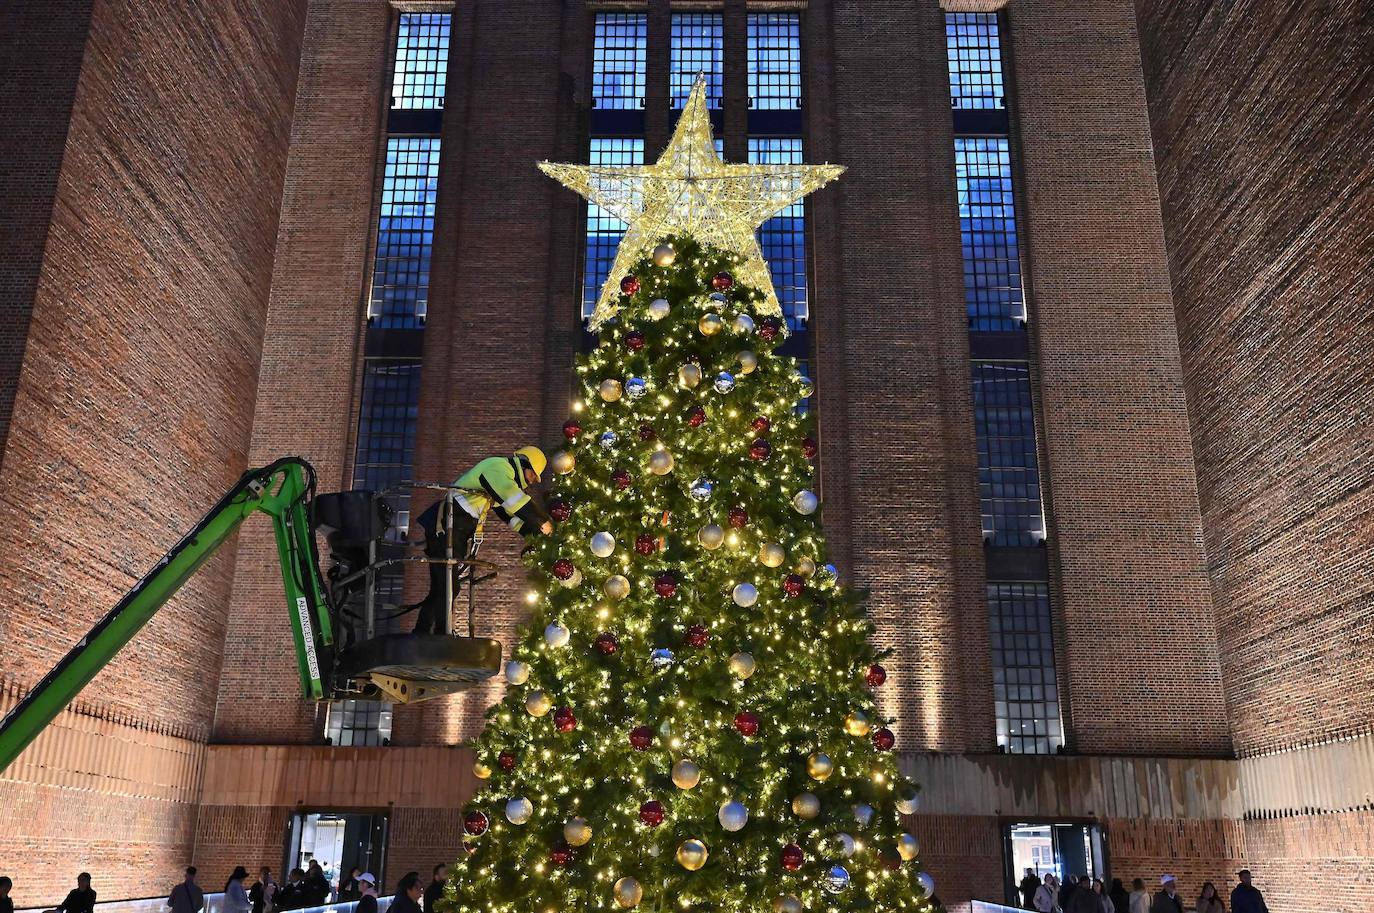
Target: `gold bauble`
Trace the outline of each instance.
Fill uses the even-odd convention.
[[[616,881],[613,889],[615,900],[620,907],[628,909],[636,906],[642,901],[643,891],[641,885],[636,879],[626,876]]]
[[[648,462],[648,467],[651,472],[656,475],[664,475],[672,471],[674,464],[674,459],[671,453],[666,450],[656,450],[651,455]]]
[[[580,817],[573,817],[565,823],[563,831],[565,840],[570,846],[579,847],[588,843],[592,837],[592,829],[586,820]]]
[[[919,851],[919,843],[916,837],[910,834],[904,834],[898,839],[897,849],[900,856],[904,861],[911,861],[917,858]]]
[[[759,554],[759,561],[766,566],[770,568],[776,568],[782,565],[785,560],[786,556],[785,550],[781,544],[774,542],[767,542],[762,545]]]
[[[474,774],[478,779],[483,780],[489,779],[492,774],[492,769],[479,760],[474,762],[473,769]]]
[[[812,753],[808,759],[807,766],[808,773],[813,779],[823,782],[829,778],[834,770],[834,764],[831,758],[823,752]]]
[[[525,704],[527,712],[532,716],[537,717],[541,717],[548,713],[552,706],[552,702],[548,695],[542,690],[534,690],[527,696]]]
[[[603,590],[607,596],[613,599],[618,600],[625,598],[630,593],[630,582],[625,576],[617,574],[607,578],[603,585]]]
[[[653,262],[660,267],[667,267],[674,264],[676,257],[676,253],[671,244],[663,243],[655,247],[653,253]]]
[[[818,797],[809,792],[802,792],[792,799],[792,811],[798,817],[804,820],[810,820],[815,818],[819,815],[821,806]]]
[[[812,577],[816,571],[816,564],[811,558],[802,558],[797,563],[795,569],[796,573],[806,578]]]
[[[861,737],[867,735],[870,730],[871,726],[866,714],[860,711],[853,711],[846,717],[844,725],[846,732],[851,735]]]
[[[568,474],[574,470],[576,463],[574,455],[570,452],[560,450],[553,454],[551,461],[552,466],[556,474]]]
[[[607,402],[613,402],[619,400],[623,393],[623,387],[621,381],[617,379],[609,378],[602,381],[599,386],[598,391],[601,398]]]
[[[712,313],[707,313],[700,318],[698,325],[700,331],[703,335],[712,336],[720,332],[724,326],[724,322],[718,314]]]
[[[699,783],[701,775],[700,768],[694,763],[687,759],[681,759],[675,763],[671,771],[672,780],[677,787],[684,790],[692,789]]]
[[[729,669],[734,676],[741,680],[747,680],[756,671],[756,663],[754,657],[746,652],[738,652],[729,657]]]
[[[739,364],[739,374],[744,375],[748,375],[758,368],[759,361],[758,357],[753,351],[745,350],[738,353],[737,359]]]
[[[676,857],[679,864],[689,871],[697,871],[705,865],[709,854],[706,845],[697,839],[684,840],[677,850]]]
[[[700,367],[693,363],[688,363],[681,366],[678,371],[678,377],[680,386],[689,389],[697,387],[700,383],[702,379],[702,372]]]
[[[793,895],[779,895],[773,902],[772,906],[774,913],[802,913],[803,909],[801,901]]]
[[[725,531],[718,525],[714,524],[710,524],[702,527],[698,534],[698,538],[701,545],[708,550],[714,550],[718,548],[723,544],[725,537]]]

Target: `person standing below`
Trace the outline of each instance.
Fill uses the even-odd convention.
[[[1034,897],[1042,882],[1031,867],[1026,867],[1024,876],[1019,885],[1019,890],[1022,900],[1022,908],[1026,910],[1034,910]]]
[[[1092,888],[1094,894],[1098,900],[1099,913],[1116,913],[1115,903],[1106,890],[1104,882],[1100,879],[1093,879]]]
[[[1129,904],[1129,897],[1121,879],[1117,878],[1113,878],[1108,894],[1113,904],[1116,913],[1130,913]]]
[[[1177,887],[1174,875],[1166,874],[1161,877],[1161,889],[1154,897],[1149,913],[1184,913],[1183,903],[1177,892]]]
[[[1057,877],[1049,872],[1044,878],[1033,899],[1033,909],[1039,913],[1054,913],[1059,904]]]
[[[359,896],[355,913],[377,913],[378,909],[376,882],[376,876],[369,872],[359,874],[354,880],[355,886]]]
[[[175,913],[199,913],[204,907],[204,895],[202,890],[196,882],[197,868],[190,865],[185,871],[184,881],[174,886],[169,895],[167,905]]]
[[[409,872],[399,882],[390,908],[389,913],[422,913],[420,902],[423,895],[424,887],[417,872]]]
[[[330,890],[330,884],[319,862],[312,859],[306,872],[305,883],[306,906],[319,906],[328,902]]]
[[[1269,913],[1267,906],[1260,891],[1253,886],[1251,872],[1247,869],[1242,869],[1237,874],[1241,882],[1233,890],[1231,894],[1231,901],[1232,913]]]
[[[448,875],[448,869],[446,864],[440,863],[433,867],[431,883],[426,887],[423,893],[423,913],[436,913],[435,903],[443,897]]]
[[[248,874],[246,868],[241,865],[235,867],[225,885],[224,892],[223,909],[224,913],[250,913],[252,905],[243,884]]]
[[[1225,907],[1212,881],[1206,881],[1203,886],[1196,905],[1196,913],[1225,913]]]
[[[1065,913],[1101,913],[1101,906],[1099,897],[1093,890],[1091,878],[1086,874],[1077,877],[1077,885],[1069,901],[1060,901]]]
[[[299,868],[294,868],[289,871],[288,883],[280,888],[275,899],[275,908],[280,911],[296,909],[309,906],[305,895],[304,871]]]
[[[7,876],[0,876],[0,913],[14,913],[14,904],[12,898],[9,896],[13,886],[12,880]]]
[[[1139,878],[1134,878],[1132,884],[1132,891],[1129,896],[1128,913],[1150,913],[1150,897],[1145,888],[1143,880]]]
[[[70,891],[62,903],[56,907],[52,913],[92,913],[96,900],[97,894],[91,887],[91,877],[89,873],[83,872],[77,876],[77,888]]]
[[[252,913],[273,913],[277,885],[272,877],[270,868],[265,866],[260,869],[260,876],[249,891],[249,898],[252,905]]]
[[[340,883],[338,895],[339,902],[348,902],[360,899],[361,895],[359,891],[358,879],[364,873],[359,867],[355,866],[350,868],[348,876]]]

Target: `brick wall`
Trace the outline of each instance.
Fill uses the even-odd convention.
[[[6,313],[32,309],[0,473],[0,644],[0,674],[16,692],[34,683],[218,498],[245,466],[305,2],[140,3],[111,0],[93,6],[86,32],[80,3],[48,7],[30,45],[24,33],[6,35],[51,84],[24,99],[11,94],[33,88],[33,74],[4,86],[6,115],[28,102],[52,121],[34,124],[29,153],[6,159],[6,186],[31,186],[33,198],[18,197],[25,234],[18,236],[16,284],[6,284]],[[226,554],[212,561],[84,692],[77,713],[118,723],[104,748],[90,756],[84,779],[43,780],[41,767],[3,785],[4,805],[13,815],[0,838],[0,853],[21,897],[52,904],[66,890],[83,846],[105,897],[144,893],[183,863],[195,827],[193,803],[148,799],[154,784],[130,784],[104,765],[120,741],[170,736],[200,742],[211,730],[232,558]],[[25,13],[6,11],[3,26],[31,24]],[[46,219],[41,268],[32,270]]]
[[[1374,139],[1374,70],[1367,52],[1374,30],[1366,5],[1354,1],[1302,6],[1257,0],[1226,5],[1142,1],[1137,4],[1174,284],[1225,681],[1236,747],[1244,755],[1368,729],[1374,709],[1374,634],[1367,622],[1374,586],[1368,567],[1368,527],[1374,520],[1374,439],[1367,433],[1374,400],[1374,281],[1374,167],[1366,151]]]

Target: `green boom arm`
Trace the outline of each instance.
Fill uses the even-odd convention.
[[[304,694],[307,699],[324,698],[333,642],[328,606],[324,596],[307,504],[314,487],[314,469],[301,458],[285,458],[262,469],[249,471],[204,517],[197,526],[178,543],[67,654],[0,722],[0,771],[4,770],[85,686],[254,512],[261,511],[272,517]]]

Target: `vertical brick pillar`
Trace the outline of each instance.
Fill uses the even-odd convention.
[[[726,0],[723,15],[723,93],[724,157],[729,162],[745,162],[748,154],[748,117],[749,105],[748,82],[748,18],[745,0]]]
[[[645,114],[645,160],[650,162],[655,160],[665,147],[671,135],[670,108],[671,17],[670,0],[648,0],[646,31],[647,44]]]

